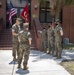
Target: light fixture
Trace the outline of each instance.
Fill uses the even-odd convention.
[[[30,6],[30,3],[27,4]]]
[[[36,11],[38,7],[38,6],[36,4],[34,7]]]
[[[2,3],[0,1],[0,9],[2,7]]]

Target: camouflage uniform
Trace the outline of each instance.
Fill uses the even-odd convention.
[[[17,54],[18,57],[19,54],[18,53],[19,47],[18,36],[14,36],[13,34],[12,38],[13,46],[12,54],[15,59]],[[18,34],[18,32],[21,30],[19,25],[18,27],[15,23],[12,27],[12,32],[14,32]]]
[[[45,27],[42,32],[42,43],[43,51],[46,52],[47,50],[47,35]]]
[[[23,66],[26,67],[28,62],[30,51],[29,38],[30,40],[31,36],[30,32],[26,31],[28,30],[25,30],[21,31],[19,35],[20,41],[19,56],[18,59],[18,67],[19,69],[22,62],[23,56],[24,56]]]
[[[50,52],[47,52],[54,55],[54,30],[51,26],[50,29],[49,27],[47,31],[48,43],[48,51]]]
[[[62,31],[63,32],[62,28],[59,24],[59,27],[58,24],[55,28],[55,47],[56,55],[59,59],[61,57],[62,49],[62,37],[60,32]]]

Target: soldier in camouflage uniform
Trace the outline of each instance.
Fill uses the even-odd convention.
[[[50,24],[50,26],[47,31],[48,43],[48,54],[50,54],[54,55],[54,27],[53,29],[52,24]]]
[[[60,22],[57,18],[56,23],[55,32],[54,30],[55,34],[55,49],[57,58],[61,58],[62,48],[62,42],[63,30],[61,26],[60,27]]]
[[[19,39],[20,44],[19,51],[18,64],[18,68],[22,67],[21,66],[22,60],[24,56],[23,66],[24,71],[25,70],[29,68],[27,66],[29,57],[30,49],[31,42],[32,38],[31,40],[31,35],[29,31],[28,30],[29,23],[23,23],[23,29],[19,34],[18,41]]]
[[[14,62],[16,60],[16,56],[18,56],[19,45],[18,38],[18,33],[21,29],[20,28],[21,19],[19,17],[18,19],[17,17],[16,22],[12,27],[12,36],[13,48],[12,52],[13,60]]]
[[[45,27],[44,27],[42,31],[42,43],[43,51],[46,52],[47,52],[47,33]]]

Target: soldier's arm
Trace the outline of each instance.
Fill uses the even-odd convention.
[[[31,45],[32,41],[33,40],[29,38],[29,45]]]
[[[18,36],[17,32],[16,34],[15,31],[15,27],[12,27],[12,35],[14,36]]]
[[[20,31],[18,35],[18,41],[21,42],[20,38],[22,37],[22,32],[24,31]]]
[[[61,36],[63,36],[63,29],[61,27],[60,32]]]
[[[18,36],[18,34],[14,32],[12,32],[13,37],[14,36]]]
[[[18,40],[20,43],[20,37],[18,35]]]
[[[31,34],[32,33],[28,32],[29,40],[29,45],[31,45],[32,41]]]

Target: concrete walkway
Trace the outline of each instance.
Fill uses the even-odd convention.
[[[38,51],[31,50],[30,55],[29,61],[28,64],[29,69],[24,71],[24,70],[21,69],[23,68],[17,69],[17,62],[13,62],[12,59],[12,51],[10,50],[0,50],[0,75],[70,75],[64,68],[57,63],[55,59],[56,59],[56,58],[49,55],[45,53]]]

